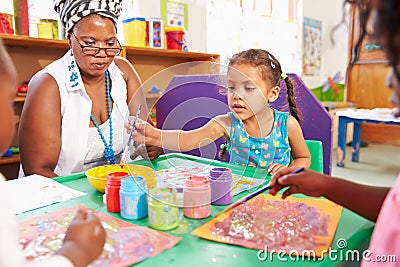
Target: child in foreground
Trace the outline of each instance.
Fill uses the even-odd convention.
[[[93,214],[83,209],[79,210],[77,214],[71,223],[67,231],[62,245],[55,255],[38,262],[32,262],[26,261],[18,245],[18,225],[8,203],[7,193],[4,178],[0,172],[0,212],[1,216],[0,225],[0,266],[5,267],[37,266],[44,267],[68,267],[72,266],[77,267],[82,267],[86,266],[98,257],[102,252],[105,241],[105,231],[98,218]],[[15,97],[16,79],[16,73],[15,68],[3,45],[0,37],[0,126],[0,155],[8,148],[11,143],[14,131],[13,114],[13,101]]]
[[[369,255],[363,258],[361,266],[399,266],[400,254],[400,175],[393,188],[381,187],[358,184],[345,180],[328,176],[308,170],[297,174],[290,174],[295,168],[290,167],[279,171],[272,176],[271,184],[277,185],[270,190],[271,195],[276,195],[281,189],[286,188],[282,196],[284,198],[296,193],[302,193],[306,195],[318,197],[323,196],[355,212],[368,219],[377,222],[369,246]],[[347,0],[353,4],[357,4],[369,13],[360,15],[370,15],[371,23],[375,27],[374,34],[378,37],[392,68],[386,79],[387,86],[393,90],[390,100],[397,107],[394,116],[400,118],[400,4],[399,0]],[[381,261],[390,256],[394,256],[396,261]]]
[[[267,169],[271,174],[288,166],[304,167],[309,168],[311,160],[309,151],[304,139],[299,123],[300,119],[293,96],[293,86],[289,77],[282,72],[280,64],[274,56],[267,51],[259,49],[251,49],[237,54],[230,59],[227,77],[228,81],[227,91],[228,105],[231,112],[227,114],[218,116],[210,120],[207,124],[200,128],[188,131],[178,130],[160,130],[143,121],[138,121],[133,138],[137,142],[177,151],[187,151],[204,146],[223,136],[228,141],[227,151],[229,151],[231,163]],[[281,78],[285,81],[287,88],[290,113],[279,111],[270,107],[269,104],[275,101],[279,95]],[[130,126],[127,127],[130,132]]]

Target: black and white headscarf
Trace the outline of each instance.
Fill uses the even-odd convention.
[[[122,0],[53,0],[54,6],[55,11],[59,14],[61,22],[67,34],[80,19],[91,14],[98,14],[103,16],[109,18],[116,24],[121,12]]]

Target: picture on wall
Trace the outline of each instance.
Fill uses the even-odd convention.
[[[182,27],[186,30],[188,30],[188,5],[184,3],[171,1],[169,0],[160,0],[161,16],[161,17],[165,22],[166,27]]]
[[[321,49],[322,43],[321,39],[322,33],[322,25],[321,21],[310,18],[304,17],[303,38],[303,75],[310,76],[319,75],[321,67]]]

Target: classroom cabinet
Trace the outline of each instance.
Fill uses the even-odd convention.
[[[160,95],[149,93],[154,86],[158,89],[164,90],[174,75],[197,74],[207,74],[216,70],[210,69],[210,64],[219,63],[219,55],[213,54],[172,50],[123,46],[123,49],[120,55],[128,59],[134,66],[143,83],[143,88],[145,91],[149,106],[152,107]],[[38,71],[53,61],[61,57],[69,48],[68,44],[66,40],[60,40],[36,38],[14,35],[10,35],[0,34],[0,35],[16,67],[18,74],[18,83],[19,85],[31,77]],[[0,171],[9,179],[17,176],[20,159],[18,154],[13,156],[0,158]],[[16,134],[12,145],[17,146],[18,142],[17,134],[19,117],[21,113],[25,99],[24,97],[16,97],[14,103],[16,116],[15,119]]]
[[[392,93],[385,85],[385,78],[390,68],[384,53],[379,47],[374,40],[366,36],[358,46],[358,42],[361,30],[359,20],[359,11],[352,6],[350,23],[349,54],[349,63],[347,73],[347,101],[355,103],[357,108],[364,108],[369,109],[385,107],[390,108],[395,107],[389,102],[389,98]],[[400,145],[400,127],[391,125],[363,124],[361,141],[376,143],[382,143]],[[393,138],[386,138],[390,136]]]

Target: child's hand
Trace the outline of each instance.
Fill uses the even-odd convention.
[[[270,164],[269,164],[268,168],[268,172],[272,175],[278,171],[283,169],[287,167],[287,166],[280,164],[276,163],[272,163]]]
[[[274,186],[269,190],[270,194],[275,195],[282,189],[286,187],[290,187],[283,193],[282,198],[285,198],[292,194],[301,193],[310,196],[319,197],[323,195],[326,190],[330,177],[307,169],[299,173],[295,174],[290,174],[299,167],[293,166],[282,169],[274,174],[271,179],[270,184]]]
[[[106,237],[106,233],[97,216],[90,212],[88,212],[84,209],[80,209],[68,228],[64,240],[63,245],[57,253],[66,257],[73,263],[75,267],[80,266],[86,266],[98,257],[103,250]]]
[[[154,145],[154,138],[152,137],[153,133],[157,130],[155,128],[145,121],[139,118],[138,118],[135,125],[135,130],[132,136],[132,140],[140,144],[150,145]],[[125,125],[126,130],[128,134],[129,134],[134,123],[135,117],[130,116],[128,119],[128,124]]]

